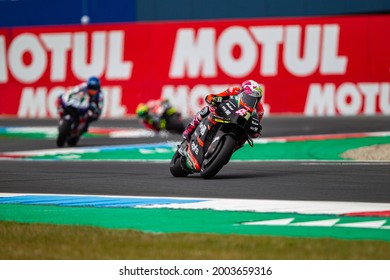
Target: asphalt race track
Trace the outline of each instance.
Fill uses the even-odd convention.
[[[264,199],[373,202],[390,203],[390,162],[325,162],[321,163],[305,162],[264,162],[254,163],[230,162],[214,179],[204,180],[198,175],[192,175],[186,178],[174,178],[169,172],[169,163],[100,162],[44,161],[0,160],[0,193],[84,194],[144,196]],[[263,122],[263,137],[340,133],[390,131],[390,117],[346,117],[304,118],[291,116],[265,118]],[[54,140],[34,139],[0,139],[0,152],[45,149],[56,148]],[[180,136],[170,136],[166,138],[88,138],[81,140],[79,147],[106,145],[112,145],[161,142],[171,140],[179,140]],[[0,119],[0,126],[56,126],[56,120],[26,120]],[[105,127],[140,127],[137,120],[101,120],[94,126]]]

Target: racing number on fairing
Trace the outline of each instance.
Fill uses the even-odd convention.
[[[249,120],[249,119],[251,115],[246,109],[240,109],[235,112],[238,115],[243,117],[247,120]]]

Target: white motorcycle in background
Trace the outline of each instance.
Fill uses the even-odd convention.
[[[91,106],[90,101],[88,95],[84,95],[80,93],[64,93],[61,97],[62,111],[58,126],[58,134],[57,138],[56,143],[58,147],[63,147],[66,143],[70,146],[75,146],[80,139],[82,134],[86,131],[87,122],[88,118],[92,118],[95,113],[94,106]]]

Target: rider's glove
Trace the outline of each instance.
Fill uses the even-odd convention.
[[[222,103],[223,98],[220,96],[218,96],[210,94],[211,95],[206,96],[205,100],[207,103],[212,105],[215,106],[220,105],[218,104]]]

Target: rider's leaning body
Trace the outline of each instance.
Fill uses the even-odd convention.
[[[237,86],[229,87],[225,91],[215,94],[209,94],[205,97],[205,101],[209,104],[201,109],[195,116],[186,129],[183,133],[183,138],[189,140],[192,134],[201,121],[212,111],[214,111],[216,106],[218,106],[220,103],[228,101],[232,96],[236,96],[243,92],[247,92],[249,94],[255,94],[259,96],[258,99],[259,99],[255,108],[256,114],[257,112],[258,122],[255,121],[253,126],[250,126],[250,134],[251,138],[256,138],[261,136],[262,127],[260,123],[264,114],[264,108],[261,99],[264,91],[263,87],[256,82],[252,80],[247,80],[242,83],[241,87]]]

